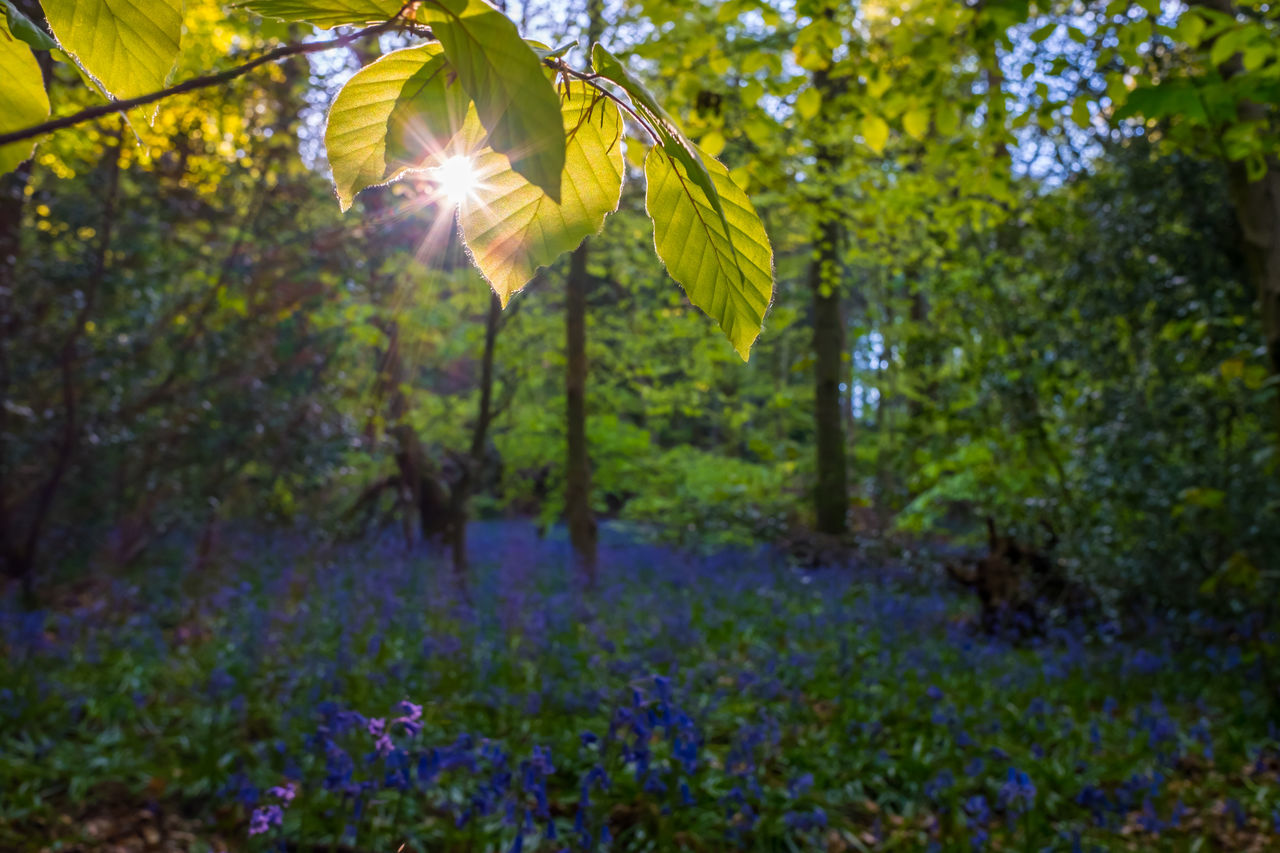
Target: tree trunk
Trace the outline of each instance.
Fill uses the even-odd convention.
[[[1261,317],[1262,332],[1272,374],[1280,374],[1280,164],[1273,159],[1262,177],[1253,181],[1249,180],[1243,163],[1228,163],[1228,174],[1230,187],[1251,282],[1256,291]]]
[[[485,467],[485,448],[492,416],[492,397],[494,357],[502,310],[501,301],[492,292],[486,319],[486,329],[479,384],[480,396],[468,455],[463,464],[460,476],[451,493],[451,501],[456,518],[453,528],[453,540],[451,545],[454,573],[460,579],[465,579],[468,566],[466,538],[466,523],[469,516],[468,505],[470,496]]]
[[[931,337],[927,332],[926,328],[928,321],[928,304],[915,269],[910,267],[907,272],[908,287],[915,286],[915,291],[910,293],[910,315],[911,325],[905,355],[907,380],[911,381],[927,375],[931,366],[930,353],[926,352],[927,344]],[[913,429],[917,429],[926,410],[923,400],[925,396],[932,397],[934,388],[931,384],[913,389],[916,393],[908,398],[907,404],[909,425]]]
[[[813,335],[815,370],[816,487],[815,492],[816,528],[821,533],[838,536],[846,533],[849,502],[846,461],[842,383],[844,375],[844,325],[837,278],[837,225],[833,222],[825,222],[819,228],[817,256],[810,266],[809,283],[812,291]]]
[[[587,364],[585,347],[586,293],[589,282],[587,268],[588,247],[585,242],[572,253],[567,285],[566,317],[567,374],[566,378],[567,448],[565,497],[565,511],[576,567],[590,587],[595,584],[597,567],[597,525],[590,506],[591,476],[585,423],[585,395]]]
[[[29,507],[20,507],[0,492],[0,559],[7,574],[19,580],[25,606],[35,606],[34,576],[47,523],[80,446],[82,424],[79,403],[77,366],[81,337],[94,309],[107,272],[119,197],[119,183],[123,145],[123,119],[115,122],[112,146],[105,151],[99,164],[105,184],[101,218],[91,272],[84,282],[83,303],[72,317],[58,354],[61,377],[63,418],[47,477],[35,490]],[[0,286],[3,290],[0,319],[6,329],[12,321],[12,299],[20,240],[22,200],[14,195],[22,193],[29,173],[24,167],[11,183],[2,184],[9,197],[0,198],[0,273]],[[10,379],[7,352],[0,351],[0,387],[7,392]],[[20,534],[13,523],[13,513],[20,510],[27,521],[26,530]],[[0,474],[8,467],[0,464]]]
[[[1263,339],[1272,375],[1280,375],[1280,157],[1266,157],[1264,173],[1254,181],[1249,179],[1245,163],[1234,160],[1226,163],[1229,186],[1241,235],[1242,247],[1259,306]],[[1269,105],[1244,98],[1237,106],[1238,122],[1259,122],[1265,127],[1273,119]],[[1218,71],[1228,80],[1244,71],[1242,56],[1236,52],[1219,66]],[[1197,0],[1199,4],[1233,17],[1238,11],[1233,0]],[[1280,399],[1276,407],[1278,435],[1280,435]],[[1209,50],[1211,42],[1201,47]]]
[[[22,213],[26,197],[24,192],[29,176],[29,164],[23,164],[14,172],[0,177],[0,398],[9,399],[9,387],[11,383],[11,344],[17,333],[17,321],[12,302],[16,284],[16,270],[20,248],[20,230]],[[0,569],[8,577],[24,578],[30,575],[24,552],[20,546],[16,523],[11,520],[11,512],[17,509],[11,505],[22,492],[11,473],[18,463],[5,443],[0,443]],[[0,440],[9,435],[9,407],[0,406]],[[24,580],[24,597],[27,590]]]
[[[839,221],[840,211],[833,182],[838,165],[838,154],[822,139],[816,149],[817,178],[828,189],[829,200],[818,205],[813,254],[808,276],[812,297],[815,398],[816,465],[815,502],[816,529],[819,533],[840,536],[846,532],[849,503],[847,472],[844,397],[841,387],[848,379],[845,362],[845,326],[840,297]],[[823,96],[824,103],[831,101],[836,88],[824,68],[814,72],[812,84]],[[834,15],[829,6],[824,12],[829,19]]]

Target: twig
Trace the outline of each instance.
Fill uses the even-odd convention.
[[[570,66],[562,60],[557,58],[547,58],[544,62],[547,66],[567,76],[572,77],[591,86],[612,101],[624,111],[649,134],[654,144],[661,144],[662,140],[659,132],[639,112],[633,105],[626,100],[621,98],[608,88],[596,82],[601,79],[608,79],[598,74],[579,71]]]

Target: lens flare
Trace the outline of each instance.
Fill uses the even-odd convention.
[[[451,206],[458,206],[467,201],[478,186],[478,180],[469,157],[458,155],[449,158],[433,170],[431,176],[437,191]]]

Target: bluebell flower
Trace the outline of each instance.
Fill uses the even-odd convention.
[[[277,798],[287,805],[295,799],[297,792],[297,786],[291,782],[283,786],[279,786],[271,788],[267,791],[267,794]]]
[[[929,783],[927,783],[924,789],[925,795],[932,800],[937,801],[942,793],[950,789],[954,784],[954,777],[950,771],[945,769],[938,772]]]
[[[255,809],[251,817],[249,835],[263,834],[273,826],[281,826],[283,819],[283,812],[280,806],[275,804],[271,804]]]
[[[1237,829],[1242,830],[1247,826],[1248,821],[1248,817],[1247,813],[1238,799],[1231,797],[1226,800],[1227,808],[1233,819]]]
[[[985,796],[980,794],[972,796],[965,801],[963,807],[967,815],[973,820],[979,823],[985,823],[990,817],[990,810]]]
[[[788,796],[793,799],[800,797],[810,789],[814,783],[814,779],[813,774],[807,772],[793,779],[788,782],[787,787]]]

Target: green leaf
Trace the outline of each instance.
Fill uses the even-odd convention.
[[[469,102],[438,44],[431,43],[389,53],[359,71],[343,87],[330,108],[325,135],[327,153],[341,207],[345,212],[360,189],[392,181],[408,169],[419,167],[446,154],[455,135],[463,125]]]
[[[50,108],[40,68],[29,46],[12,32],[7,20],[0,20],[0,80],[5,81],[0,87],[0,132],[14,131],[36,124],[49,116]],[[11,171],[31,156],[37,142],[33,140],[11,143],[0,148],[0,174]]]
[[[709,156],[717,158],[726,146],[726,140],[723,134],[718,130],[712,130],[701,137],[699,144],[702,151]]]
[[[43,6],[50,28],[64,50],[83,66],[114,97],[124,100],[164,88],[180,52],[182,28],[182,0],[132,0],[126,3],[115,0],[44,0]]]
[[[644,85],[613,55],[597,43],[593,48],[592,61],[595,72],[622,87],[631,99],[634,106],[646,116],[659,136],[659,143],[668,156],[681,164],[686,175],[704,194],[724,227],[728,228],[729,224],[710,173],[697,148],[683,133]]]
[[[940,103],[937,107],[937,111],[934,117],[934,124],[938,132],[943,135],[951,135],[959,128],[961,117],[959,108],[953,103]]]
[[[1085,96],[1079,96],[1073,102],[1071,110],[1072,119],[1079,127],[1086,128],[1090,126],[1092,119],[1089,107],[1089,99]]]
[[[537,56],[541,59],[557,59],[563,57],[570,51],[578,46],[577,40],[565,42],[557,48],[551,49],[539,43],[526,40]]]
[[[902,118],[903,127],[907,134],[917,140],[923,140],[928,133],[930,121],[930,113],[924,109],[913,109],[905,113]]]
[[[1040,27],[1033,32],[1030,37],[1035,43],[1039,44],[1043,42],[1056,31],[1058,24],[1055,20]]]
[[[1225,63],[1242,48],[1251,35],[1248,29],[1242,27],[1225,32],[1216,38],[1212,46],[1210,54],[1210,61],[1214,66],[1219,66]]]
[[[747,195],[733,182],[724,166],[710,157],[703,157],[726,212],[727,226],[714,212],[704,195],[696,190],[682,162],[669,156],[663,148],[653,147],[646,158],[646,208],[654,224],[656,250],[672,277],[684,288],[691,302],[715,319],[740,356],[746,360],[772,298],[773,278],[773,258],[768,236]]]
[[[888,141],[890,130],[884,119],[872,114],[864,119],[861,129],[863,140],[876,154],[882,154]]]
[[[430,0],[418,11],[440,42],[463,87],[474,102],[481,122],[490,135],[489,144],[493,149],[508,156],[515,171],[546,192],[555,201],[560,201],[560,181],[565,161],[565,140],[558,99],[536,53],[521,39],[513,22],[483,0]]]
[[[807,87],[797,97],[795,104],[796,111],[803,119],[808,120],[816,116],[821,106],[822,100],[821,94],[815,87]]]
[[[1207,23],[1204,17],[1198,14],[1193,10],[1187,10],[1180,18],[1177,25],[1177,34],[1192,48],[1198,47],[1203,39],[1203,35],[1207,27]]]
[[[585,238],[599,232],[607,215],[617,209],[621,193],[623,169],[621,138],[623,123],[617,106],[596,91],[580,84],[562,96],[561,111],[566,139],[566,163],[562,178],[563,198],[560,204],[511,168],[508,157],[488,148],[474,156],[472,165],[477,185],[473,194],[459,205],[459,226],[472,258],[505,306],[511,295],[529,283],[539,267],[551,264],[558,256],[577,247]]]
[[[288,21],[304,21],[326,29],[342,25],[357,25],[384,22],[396,16],[404,4],[401,0],[251,0],[243,5],[260,16]]]
[[[57,43],[42,29],[21,12],[11,0],[0,0],[4,7],[10,33],[37,50],[54,50],[58,48]]]
[[[1183,79],[1171,79],[1154,86],[1133,89],[1116,107],[1115,118],[1125,119],[1140,115],[1148,118],[1183,117],[1194,122],[1204,122],[1208,120],[1204,105],[1194,82]]]

